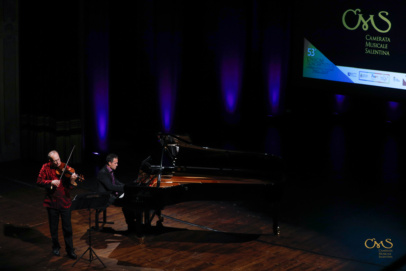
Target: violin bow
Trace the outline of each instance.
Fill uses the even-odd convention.
[[[60,182],[62,178],[63,177],[65,172],[68,165],[68,163],[70,159],[75,148],[75,145],[74,145],[71,151],[67,161],[66,160],[65,166],[62,172],[60,178]]]

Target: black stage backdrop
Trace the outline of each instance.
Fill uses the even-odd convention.
[[[162,107],[162,74],[169,68],[171,93],[171,119],[166,131],[178,134],[189,134],[198,143],[262,151],[265,147],[264,136],[270,115],[277,116],[283,114],[289,61],[290,5],[265,1],[202,1],[197,3],[189,1],[135,1],[131,4],[118,1],[68,1],[64,2],[46,1],[25,1],[20,2],[21,24],[21,71],[22,113],[29,115],[44,115],[56,120],[78,118],[82,119],[85,152],[98,151],[95,108],[100,102],[95,96],[90,74],[98,64],[105,65],[104,75],[107,76],[109,118],[108,143],[141,142],[164,130]],[[228,72],[223,70],[222,62],[229,53],[239,65],[238,82],[238,93],[231,93],[237,96],[232,112],[228,111],[222,88],[222,74]],[[269,101],[269,67],[274,55],[276,55],[278,99],[277,108],[273,112]],[[92,34],[103,32],[107,38],[92,41]],[[146,145],[136,144],[141,148]]]
[[[92,152],[116,152],[133,158],[136,164],[147,155],[151,145],[156,143],[155,134],[164,130],[177,134],[188,134],[197,145],[273,153],[284,157],[296,179],[318,182],[334,179],[362,184],[384,182],[389,179],[396,183],[404,176],[401,164],[405,161],[402,125],[404,124],[403,103],[399,98],[396,111],[388,111],[389,96],[384,99],[360,91],[350,92],[339,84],[304,84],[301,75],[303,56],[303,3],[286,1],[276,3],[272,1],[136,1],[130,2],[105,0],[73,1],[36,1],[20,0],[20,45],[21,113],[31,118],[42,116],[57,122],[80,120],[84,162]],[[231,84],[239,84],[238,102],[227,104],[222,74],[228,56],[238,68],[228,73]],[[107,109],[108,128],[105,132],[104,150],[100,150],[100,134],[96,107]],[[107,93],[96,92],[90,74],[95,67],[103,67],[102,80]],[[55,131],[55,127],[46,123],[38,126],[23,125],[26,134]],[[169,106],[170,118],[164,123],[162,105]],[[39,152],[27,149],[37,145],[27,144],[23,149],[25,155]],[[58,144],[51,140],[49,144],[43,144],[42,153]],[[347,94],[337,109],[340,96],[336,93]],[[90,42],[93,33],[104,33]],[[66,149],[70,149],[70,141],[65,141]]]

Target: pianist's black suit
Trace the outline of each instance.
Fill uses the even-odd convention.
[[[109,202],[110,204],[114,204],[119,195],[121,195],[124,191],[124,184],[120,182],[116,177],[115,180],[115,184],[113,184],[112,179],[111,173],[109,171],[106,165],[99,171],[97,178],[98,182],[98,185],[97,192],[103,193],[104,192],[111,192],[110,194],[110,198]]]
[[[131,231],[135,230],[135,225],[136,225],[134,220],[136,216],[135,217],[134,211],[127,208],[123,206],[122,201],[119,197],[124,191],[124,184],[119,181],[115,176],[114,179],[114,185],[113,182],[112,177],[106,165],[99,171],[97,178],[98,182],[98,186],[97,191],[101,193],[106,192],[111,192],[109,201],[109,205],[113,204],[116,206],[123,207],[122,210],[129,230]]]

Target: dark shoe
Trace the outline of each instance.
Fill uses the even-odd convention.
[[[77,260],[77,255],[73,252],[75,251],[70,251],[72,252],[67,252],[68,257],[75,260],[76,258]]]
[[[58,248],[54,248],[52,251],[52,253],[56,256],[60,256],[60,249]]]

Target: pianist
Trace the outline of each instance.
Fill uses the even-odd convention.
[[[118,165],[118,156],[115,154],[109,154],[106,158],[106,164],[99,172],[97,177],[98,183],[98,192],[111,192],[110,195],[109,205],[113,204],[113,205],[121,207],[128,227],[128,232],[136,232],[135,216],[134,211],[122,206],[122,201],[121,197],[124,191],[124,184],[122,183],[115,177],[114,172]]]

